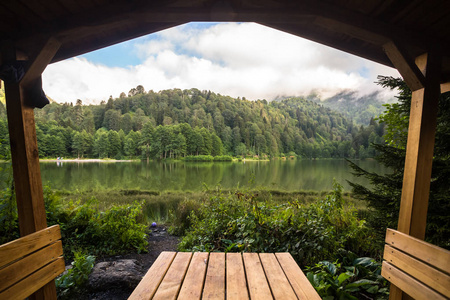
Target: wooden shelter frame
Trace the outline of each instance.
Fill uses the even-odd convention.
[[[438,105],[438,99],[441,93],[450,91],[450,38],[446,30],[443,34],[439,29],[414,28],[378,19],[375,12],[369,15],[348,7],[352,4],[363,5],[355,1],[317,1],[311,0],[293,1],[294,5],[282,0],[264,0],[258,5],[250,0],[191,1],[189,5],[179,6],[179,1],[153,1],[127,1],[79,0],[79,4],[66,0],[41,0],[49,4],[62,3],[75,12],[77,5],[88,7],[70,16],[58,18],[58,10],[54,8],[57,27],[51,22],[36,29],[25,27],[8,27],[0,34],[0,64],[22,60],[28,60],[27,72],[19,83],[5,83],[8,121],[20,232],[22,236],[47,228],[33,108],[28,105],[28,94],[24,92],[33,81],[38,79],[48,64],[142,35],[192,21],[227,21],[256,22],[342,50],[387,65],[394,66],[400,73],[412,91],[412,100],[398,230],[403,233],[424,240],[425,233]],[[15,12],[31,24],[37,15],[45,15],[45,7],[31,6],[25,7],[26,0],[6,2],[0,5],[0,10]],[[56,299],[55,282],[50,282],[34,295],[35,299]],[[430,10],[442,19],[450,17],[450,8],[447,4],[442,11]],[[392,284],[390,299],[402,299],[402,291]],[[402,2],[393,0],[384,2],[378,9],[385,10]],[[103,3],[101,14],[87,6],[95,2]],[[113,33],[127,27],[132,28],[119,34]],[[93,39],[87,40],[91,32],[98,33]],[[422,4],[426,9],[427,1],[410,1]],[[405,10],[411,14],[412,8],[406,5]],[[366,1],[375,7],[378,1]],[[443,29],[448,23],[442,22]],[[307,22],[312,15],[312,23]],[[314,28],[322,28],[318,33]],[[298,21],[307,18],[305,22]]]

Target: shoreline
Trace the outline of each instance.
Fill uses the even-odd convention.
[[[111,162],[126,162],[139,161],[137,160],[125,160],[107,159],[40,159],[41,162],[61,162],[59,163],[68,162],[77,162],[81,163],[86,162],[106,162],[104,163]]]

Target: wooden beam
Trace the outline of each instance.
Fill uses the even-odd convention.
[[[409,57],[406,52],[393,42],[391,41],[383,45],[384,50],[386,54],[402,76],[405,81],[412,91],[415,91],[421,89],[425,86],[425,78],[423,74],[416,64],[415,64],[414,60]]]
[[[416,64],[421,71],[425,74],[425,84],[424,88],[417,90],[412,93],[411,107],[403,182],[398,227],[399,231],[422,240],[425,236],[426,223],[431,176],[434,145],[437,119],[438,104],[440,93],[440,83],[441,63],[442,57],[438,54],[432,54],[426,55],[422,55],[416,59]],[[401,292],[399,288],[391,284],[390,300],[410,299],[409,296]]]
[[[404,175],[399,219],[398,230],[417,238],[424,239],[425,235],[426,220],[430,185],[436,125],[437,121],[438,102],[440,94],[440,78],[441,56],[432,54],[425,57],[419,57],[417,62],[420,68],[421,63],[426,59],[426,84],[424,88],[413,92],[412,96],[410,117]]]
[[[50,63],[57,52],[61,45],[59,41],[54,38],[50,37],[44,44],[42,48],[38,52],[37,56],[33,59],[20,83],[22,87],[25,87],[35,80],[40,77],[43,72],[49,63]]]
[[[11,148],[11,153],[19,222],[19,227],[21,236],[27,235],[47,227],[45,207],[44,203],[37,142],[33,109],[24,105],[25,100],[23,90],[18,83],[5,83],[6,104]],[[30,299],[56,299],[56,289],[54,280],[36,292]],[[13,61],[17,60],[14,45],[10,43],[3,42],[1,51],[4,62]]]

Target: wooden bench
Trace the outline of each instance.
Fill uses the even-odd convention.
[[[185,252],[162,252],[129,298],[134,300],[139,299],[230,299],[280,299],[284,300],[295,299],[321,299],[315,290],[289,253],[211,253],[197,252],[193,253]]]
[[[60,229],[59,225],[53,226],[25,236],[13,241],[0,246],[0,299],[24,299],[29,296],[54,279],[65,270],[65,264],[62,255],[63,254]]]
[[[434,245],[415,238],[392,229],[387,229],[386,239],[386,243],[384,251],[384,258],[381,275],[410,296],[416,299],[450,299],[450,252]]]

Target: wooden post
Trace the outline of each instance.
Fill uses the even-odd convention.
[[[405,164],[398,227],[399,231],[423,240],[425,236],[427,214],[431,177],[433,155],[440,89],[441,57],[433,53],[421,56],[416,59],[416,64],[425,76],[425,84],[423,88],[413,91],[412,95]],[[402,293],[396,286],[391,284],[390,299],[410,299],[407,295]]]
[[[33,108],[24,105],[25,101],[24,96],[23,89],[19,83],[5,83],[5,87],[7,114],[11,148],[11,154],[19,221],[20,236],[24,236],[47,227],[46,217],[40,169]],[[56,289],[54,281],[52,281],[32,295],[31,299],[56,299]],[[2,42],[2,63],[16,61],[16,53],[12,43],[6,43]]]

